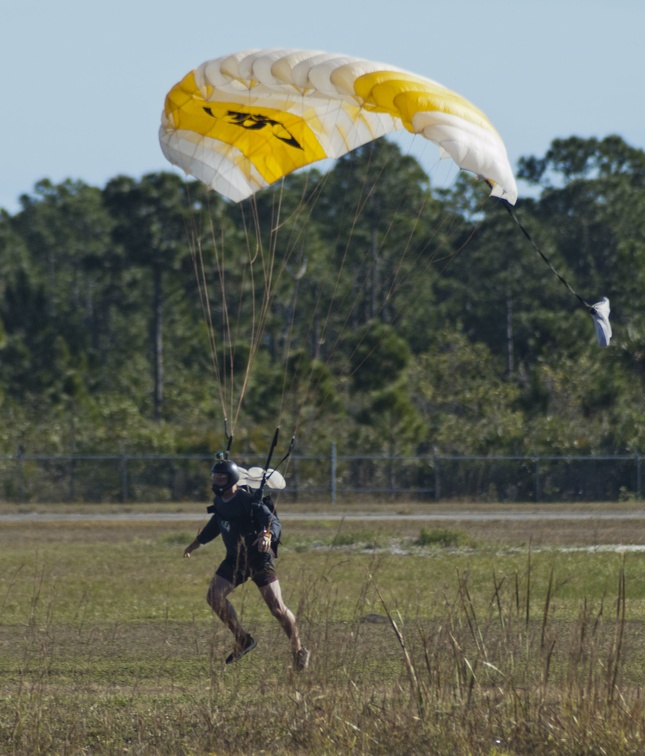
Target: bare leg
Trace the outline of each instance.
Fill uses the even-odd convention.
[[[207,601],[215,613],[234,635],[237,642],[242,643],[249,634],[243,628],[239,620],[237,613],[227,597],[233,591],[234,586],[219,575],[215,575],[210,585],[207,595]]]
[[[295,616],[283,601],[280,584],[277,580],[263,587],[259,587],[260,592],[266,603],[271,613],[278,621],[284,630],[290,641],[294,655],[298,653],[302,647]]]

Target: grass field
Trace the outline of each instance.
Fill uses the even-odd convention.
[[[602,505],[560,507],[567,512],[599,513],[585,520],[507,520],[502,516],[516,508],[454,505],[454,518],[437,523],[411,519],[386,521],[332,519],[329,508],[316,520],[295,520],[296,506],[285,507],[285,540],[278,563],[284,598],[297,615],[305,642],[312,650],[312,666],[305,674],[293,671],[286,640],[251,584],[236,590],[232,599],[259,647],[236,665],[224,665],[232,641],[203,600],[208,582],[223,553],[219,541],[202,548],[188,561],[180,556],[201,523],[187,518],[204,510],[201,505],[166,508],[186,521],[93,521],[97,507],[86,507],[87,519],[68,521],[0,521],[0,754],[294,754],[641,754],[645,748],[645,717],[641,689],[645,674],[645,552],[630,549],[645,544],[645,521],[637,504],[620,505],[621,517],[601,519],[612,508]],[[459,521],[458,513],[465,510],[500,514],[489,521]],[[402,514],[412,515],[429,509],[412,504],[396,506]],[[71,512],[78,507],[42,507],[39,512]],[[373,506],[370,511],[392,511],[391,505]],[[554,504],[533,513],[559,511]],[[4,504],[0,515],[18,511]]]

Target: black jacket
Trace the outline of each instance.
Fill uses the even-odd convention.
[[[258,547],[253,545],[259,534],[265,528],[271,532],[273,547],[275,551],[281,535],[281,525],[276,513],[271,511],[264,503],[257,501],[251,494],[239,489],[230,500],[224,501],[219,495],[215,496],[212,505],[208,507],[207,511],[212,513],[212,517],[196,538],[202,544],[206,544],[221,534],[228,556],[237,557],[242,542],[248,550]]]

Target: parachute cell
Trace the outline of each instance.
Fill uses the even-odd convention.
[[[518,191],[503,142],[485,114],[460,95],[431,80],[385,64],[318,51],[273,49],[269,50],[248,50],[205,62],[178,82],[166,96],[159,136],[163,153],[170,162],[235,202],[243,200],[295,170],[326,158],[336,158],[379,137],[404,129],[419,134],[440,146],[441,155],[451,157],[459,167],[469,170],[492,184],[492,194],[515,204]]]

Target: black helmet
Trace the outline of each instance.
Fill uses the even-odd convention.
[[[227,475],[227,481],[225,485],[215,486],[213,483],[212,490],[218,494],[222,494],[229,489],[239,481],[240,477],[239,469],[235,463],[230,460],[219,460],[214,463],[211,469],[211,475]]]

